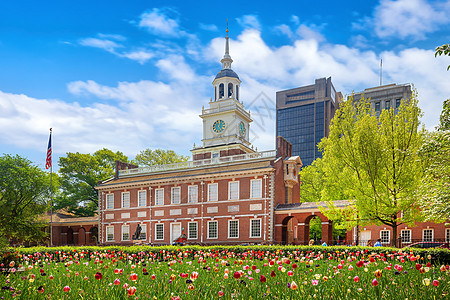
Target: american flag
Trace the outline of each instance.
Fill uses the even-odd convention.
[[[47,169],[51,168],[52,164],[52,152],[51,137],[52,129],[50,129],[50,133],[48,145],[46,161],[46,166],[45,164],[46,169]]]

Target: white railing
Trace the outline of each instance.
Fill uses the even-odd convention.
[[[218,107],[214,108],[204,109],[202,110],[202,114],[208,114],[217,113],[230,110],[237,109],[247,115],[249,114],[244,108],[242,104],[238,102],[227,105],[219,105]]]
[[[234,162],[252,160],[264,158],[275,157],[276,155],[276,150],[269,150],[271,151],[266,151],[229,156],[207,159],[191,161],[181,162],[172,164],[158,165],[146,167],[142,167],[131,169],[119,170],[119,177],[129,175],[141,174],[157,172],[173,170],[182,169],[194,168],[212,165],[229,163]]]

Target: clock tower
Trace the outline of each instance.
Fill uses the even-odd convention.
[[[228,27],[225,42],[225,53],[221,61],[222,65],[222,69],[216,76],[212,83],[214,88],[214,96],[209,103],[209,108],[202,108],[202,113],[200,116],[203,120],[203,138],[201,147],[195,147],[191,150],[194,160],[214,158],[255,152],[249,141],[249,127],[252,120],[249,112],[246,111],[242,101],[240,101],[240,86],[241,82],[238,75],[230,68],[233,61],[229,53],[229,46]]]

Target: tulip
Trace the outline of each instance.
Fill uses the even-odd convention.
[[[155,280],[156,279],[156,275],[154,274],[152,274],[151,277],[152,280]]]
[[[260,278],[260,282],[265,283],[266,281],[266,277],[263,275],[261,275]]]
[[[219,291],[218,294],[219,297],[222,297],[224,293],[222,292],[224,291]]]
[[[379,283],[378,283],[377,279],[373,279],[372,282],[372,286],[378,286]]]
[[[287,275],[289,276],[293,276],[294,275],[293,271],[288,271]]]
[[[293,290],[297,290],[298,288],[298,286],[295,281],[292,281],[291,285],[290,283],[290,288]]]
[[[356,276],[355,275],[354,280],[356,283],[359,282],[359,278],[360,277]]]
[[[434,284],[432,285],[437,287],[439,285],[439,281],[437,280],[433,280],[432,284]]]
[[[378,269],[374,272],[374,274],[376,278],[380,278],[382,275],[382,271]]]
[[[69,292],[70,291],[70,287],[69,286],[65,286],[63,289],[64,292]]]
[[[102,279],[102,273],[98,272],[94,275],[95,279],[100,280]]]
[[[428,278],[424,278],[422,281],[422,283],[426,286],[428,286],[430,283],[430,279]]]
[[[120,279],[115,279],[114,281],[114,285],[120,285]]]
[[[319,281],[317,280],[312,280],[311,282],[313,283],[311,284],[315,286],[318,285]]]
[[[195,281],[198,277],[199,276],[198,272],[192,272],[190,276],[191,280]]]
[[[415,267],[417,270],[420,270],[422,266],[421,265],[417,263]]]
[[[272,270],[270,275],[271,277],[275,277],[276,275],[275,271]]]
[[[240,272],[238,271],[237,270],[234,274],[234,278],[237,279],[239,279],[241,276]]]
[[[194,287],[195,288],[193,284],[190,284],[188,287],[188,289],[192,291],[193,289],[194,291]]]
[[[128,296],[131,296],[135,294],[136,292],[136,287],[133,286],[133,287],[128,288],[127,291]]]
[[[130,280],[135,281],[137,281],[137,274],[133,273],[131,273],[130,276]]]

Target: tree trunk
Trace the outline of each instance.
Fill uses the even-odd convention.
[[[397,222],[393,222],[395,223],[392,225],[393,232],[393,236],[392,238],[391,245],[394,247],[398,247],[397,234],[397,226],[398,228]]]

